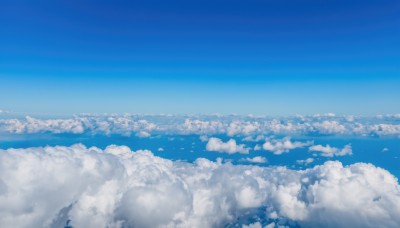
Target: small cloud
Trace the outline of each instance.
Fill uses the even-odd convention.
[[[298,148],[302,148],[309,145],[313,144],[313,142],[312,141],[302,142],[296,141],[292,142],[290,137],[284,137],[286,138],[279,139],[267,138],[266,142],[263,145],[263,149],[269,151],[273,152],[276,155],[280,155],[280,154],[289,152],[291,150]]]
[[[383,147],[382,152],[386,152],[389,151],[389,148],[384,148]]]
[[[314,158],[308,158],[304,160],[297,160],[296,162],[299,164],[303,165],[307,165],[313,162],[314,162]]]
[[[327,157],[340,156],[351,155],[352,153],[352,148],[350,144],[349,144],[343,147],[345,148],[340,149],[335,147],[331,147],[331,146],[327,144],[326,146],[320,145],[314,145],[309,148],[309,151],[312,151],[321,152],[321,156]]]
[[[258,151],[262,149],[262,147],[258,144],[256,145],[255,145],[253,150],[256,151]]]
[[[137,133],[136,132],[136,136],[142,138],[146,138],[151,136],[151,134],[145,131],[141,131]]]
[[[161,148],[156,149],[161,152],[165,150],[164,149],[160,147]]]
[[[208,151],[212,151],[225,153],[232,154],[237,153],[248,154],[250,149],[244,146],[246,145],[242,144],[237,144],[235,139],[231,139],[224,143],[221,139],[213,137],[208,140],[206,147],[207,152]]]
[[[198,138],[203,142],[209,141],[207,140],[209,139],[207,135],[202,135]]]
[[[255,156],[257,157],[249,158],[243,158],[239,160],[241,161],[253,163],[265,163],[269,161],[264,157],[260,156]]]

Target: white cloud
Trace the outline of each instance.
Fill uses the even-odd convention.
[[[194,163],[175,162],[157,157],[147,151],[132,152],[128,147],[111,146],[103,150],[95,147],[87,148],[82,145],[76,145],[69,147],[58,146],[53,147],[0,150],[0,227],[62,227],[68,218],[72,220],[71,225],[77,227],[222,227],[226,225],[256,219],[255,227],[269,224],[284,225],[285,221],[303,227],[398,227],[400,223],[400,186],[396,178],[386,171],[370,164],[358,163],[345,167],[339,162],[327,162],[320,166],[300,171],[290,170],[284,167],[235,166],[229,163],[213,162],[206,159],[199,159]]]
[[[252,158],[244,158],[240,160],[243,161],[253,163],[266,163],[268,160],[264,157],[260,156],[256,156]]]
[[[202,135],[199,137],[200,141],[204,142],[208,141],[209,137],[206,135]]]
[[[225,116],[220,115],[216,116],[210,115],[179,116],[173,115],[140,115],[126,114],[122,115],[110,114],[104,115],[82,114],[80,115],[75,115],[71,118],[59,119],[46,119],[30,117],[9,119],[5,118],[0,120],[0,131],[4,131],[19,134],[27,134],[47,132],[56,134],[63,133],[81,134],[85,133],[98,134],[119,134],[129,136],[132,134],[153,134],[151,133],[186,135],[192,134],[210,136],[214,135],[243,136],[245,141],[258,141],[264,139],[263,135],[279,134],[280,135],[350,135],[373,136],[400,136],[400,127],[398,114],[378,116],[374,118],[358,117],[356,119],[352,116],[338,116],[330,114],[323,115],[274,118],[250,118],[246,116],[229,115]]]
[[[340,156],[351,155],[352,153],[352,148],[350,144],[346,145],[341,149],[334,147],[329,146],[331,145],[322,146],[324,145],[314,145],[309,148],[309,151],[314,151],[321,152],[321,155],[327,157]]]
[[[302,148],[311,144],[313,143],[311,141],[303,142],[296,141],[292,142],[290,137],[286,137],[281,139],[267,138],[265,143],[263,145],[263,149],[269,151],[273,152],[274,154],[279,155],[283,153],[286,153],[293,149]]]
[[[262,149],[262,147],[258,144],[256,144],[253,149],[254,151],[258,151]]]
[[[161,152],[165,150],[164,149],[160,147],[157,149],[157,150]]]
[[[212,137],[211,139],[210,137],[206,146],[206,150],[209,151],[221,152],[231,154],[237,153],[248,154],[249,152],[249,148],[245,147],[245,145],[244,144],[240,144],[240,145],[236,143],[236,140],[232,139],[228,140],[227,142],[223,142],[222,140],[218,138]]]
[[[314,162],[314,158],[308,158],[304,160],[297,160],[296,162],[303,165],[307,165],[313,162]]]
[[[312,123],[312,126],[317,133],[320,134],[329,134],[327,135],[334,134],[342,134],[346,133],[346,127],[337,121],[333,120],[326,120],[322,122],[320,122]]]
[[[151,134],[145,131],[141,131],[135,134],[137,137],[144,138],[152,136],[151,135]]]

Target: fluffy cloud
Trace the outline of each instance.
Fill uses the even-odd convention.
[[[252,158],[245,158],[240,160],[243,161],[253,163],[266,163],[268,160],[264,157],[260,156],[256,156]]]
[[[398,120],[398,114],[392,115],[384,115],[372,118],[348,116],[339,116],[327,113],[323,115],[274,118],[270,118],[266,117],[256,118],[245,116],[200,115],[190,116],[160,115],[135,115],[131,114],[117,115],[113,114],[107,115],[76,115],[71,118],[59,119],[41,119],[28,116],[24,118],[5,119],[0,119],[0,131],[4,131],[19,134],[48,132],[57,134],[62,133],[83,134],[81,133],[104,134],[119,134],[128,136],[132,134],[143,135],[153,135],[153,133],[187,135],[192,134],[208,136],[222,134],[230,136],[240,136],[244,137],[246,141],[255,141],[263,139],[263,135],[277,134],[282,135],[311,135],[315,136],[324,135],[350,135],[373,136],[400,136],[400,125]]]
[[[133,152],[127,147],[111,146],[103,150],[95,147],[87,148],[82,145],[52,147],[0,150],[0,227],[62,227],[69,218],[72,226],[80,227],[220,227],[246,224],[252,227],[287,225],[306,227],[400,227],[400,187],[396,178],[386,171],[370,164],[358,163],[345,167],[339,162],[327,162],[321,166],[299,171],[278,167],[236,166],[229,163],[213,162],[206,159],[199,159],[194,163],[175,162],[157,157],[148,151],[139,151]]]
[[[309,151],[312,151],[321,152],[321,155],[327,157],[340,156],[351,155],[352,153],[352,148],[350,144],[346,145],[341,149],[334,147],[329,146],[331,145],[322,146],[324,145],[314,145],[310,147],[309,146]]]
[[[267,138],[266,142],[263,145],[263,149],[269,151],[273,152],[274,154],[279,155],[283,153],[286,153],[293,149],[302,148],[311,144],[313,143],[310,141],[306,142],[302,142],[296,141],[292,142],[290,137],[286,137],[281,139]]]
[[[222,140],[218,138],[213,137],[208,139],[208,141],[206,145],[206,150],[209,151],[221,152],[231,154],[237,153],[248,154],[249,152],[249,148],[245,147],[245,145],[244,144],[240,144],[240,145],[236,143],[236,140],[232,139],[228,140],[227,142],[223,142]]]
[[[59,134],[60,133],[64,133],[81,134],[85,132],[108,134],[116,134],[129,135],[133,132],[136,132],[139,137],[143,136],[156,129],[156,125],[146,120],[141,119],[137,120],[130,117],[122,116],[106,116],[102,117],[94,116],[75,116],[69,119],[39,119],[27,116],[23,119],[0,119],[0,129],[10,132],[19,134],[26,133],[38,133],[47,132]]]

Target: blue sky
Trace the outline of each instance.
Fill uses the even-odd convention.
[[[321,112],[369,115],[400,112],[400,53],[400,3],[396,1],[114,1],[7,1],[0,2],[0,108],[18,112],[58,113],[65,114],[85,112],[189,113],[250,113],[276,115],[307,114]]]

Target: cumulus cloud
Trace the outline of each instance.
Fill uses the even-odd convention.
[[[301,171],[291,170],[284,167],[264,167],[237,165],[200,159],[193,163],[177,162],[157,157],[148,151],[133,151],[123,146],[109,146],[104,150],[94,147],[87,148],[80,144],[69,147],[58,146],[53,147],[0,150],[0,227],[62,227],[70,219],[73,227],[217,227],[245,225],[252,227],[287,225],[306,227],[400,227],[400,186],[396,178],[388,172],[370,164],[358,163],[345,167],[339,162],[331,161],[319,166]]]
[[[293,149],[302,148],[311,144],[313,143],[311,141],[303,142],[296,141],[292,142],[290,137],[286,137],[281,139],[267,138],[266,142],[263,145],[263,149],[271,152],[277,155],[279,155],[283,153],[286,153]]]
[[[224,142],[220,139],[215,137],[211,137],[213,138],[209,138],[206,146],[206,150],[208,151],[212,151],[225,153],[232,154],[237,153],[248,154],[250,149],[244,146],[246,145],[242,144],[237,144],[235,139],[230,139],[226,142]]]
[[[260,156],[256,156],[252,158],[244,158],[240,160],[243,161],[253,163],[266,163],[268,160],[264,157]]]
[[[334,147],[329,146],[331,145],[322,146],[324,145],[314,145],[310,147],[309,146],[309,151],[312,151],[321,152],[321,156],[330,157],[336,156],[340,156],[351,155],[352,153],[352,148],[350,144],[346,145],[341,149]]]
[[[292,117],[270,118],[266,117],[256,118],[246,116],[230,115],[196,115],[192,116],[162,115],[150,115],[128,114],[118,115],[114,114],[102,115],[87,114],[75,115],[71,118],[59,119],[48,119],[36,118],[29,116],[22,118],[0,119],[0,131],[4,131],[19,134],[27,134],[47,132],[56,134],[63,133],[81,134],[85,133],[98,134],[119,134],[129,136],[132,134],[145,135],[156,133],[165,134],[190,135],[190,134],[210,136],[221,134],[231,136],[243,136],[245,141],[256,141],[263,140],[263,135],[279,134],[280,135],[350,135],[373,136],[400,136],[400,125],[398,120],[398,114],[390,115],[383,115],[372,118],[348,116],[340,116],[329,114],[320,114],[313,116],[298,116]]]

